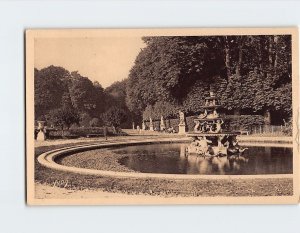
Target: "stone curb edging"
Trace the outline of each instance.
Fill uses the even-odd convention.
[[[38,156],[37,161],[43,166],[51,169],[78,174],[85,175],[90,175],[102,177],[127,178],[148,178],[171,179],[175,180],[178,179],[192,180],[199,179],[251,179],[256,178],[256,179],[279,178],[293,178],[293,174],[286,174],[264,175],[207,175],[167,174],[148,173],[126,172],[120,172],[101,170],[83,168],[71,167],[59,164],[54,161],[59,157],[68,154],[81,152],[94,149],[110,148],[111,147],[122,146],[139,145],[157,143],[163,143],[184,142],[188,140],[181,138],[176,138],[172,139],[168,138],[166,139],[159,139],[159,141],[153,139],[123,142],[108,143],[97,143],[91,144],[66,147],[46,152]]]

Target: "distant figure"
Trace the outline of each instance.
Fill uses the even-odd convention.
[[[107,139],[107,126],[104,126],[103,129],[103,134],[105,138],[106,141]]]

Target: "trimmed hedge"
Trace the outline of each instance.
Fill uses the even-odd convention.
[[[242,115],[238,116],[234,115],[227,115],[225,116],[224,117],[224,128],[227,130],[250,130],[252,126],[257,126],[264,125],[264,117],[261,115]],[[195,126],[194,119],[198,116],[190,116],[186,117],[186,130],[189,131],[193,131]],[[179,119],[167,119],[166,118],[165,123],[166,128],[168,128],[173,127],[178,133],[178,129]],[[160,129],[160,120],[154,120],[153,123],[154,128]],[[149,121],[148,121],[144,123],[149,130]]]
[[[264,117],[261,115],[242,115],[238,116],[234,115],[227,115],[225,119],[225,128],[229,130],[246,130],[250,131],[253,126],[260,126],[264,125]]]
[[[89,127],[85,128],[71,128],[68,130],[59,130],[55,129],[55,130],[50,129],[46,134],[47,138],[53,139],[58,138],[70,138],[89,137],[100,136],[104,136],[102,127]],[[113,131],[111,127],[108,127],[108,130],[107,135],[110,136],[114,135]]]

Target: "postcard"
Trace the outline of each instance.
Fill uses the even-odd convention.
[[[298,110],[298,28],[170,28],[161,29],[26,29],[26,160],[27,204],[32,205],[95,205],[244,204],[295,204],[299,202],[299,160],[297,124]]]

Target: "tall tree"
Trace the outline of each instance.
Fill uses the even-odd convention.
[[[117,128],[119,128],[121,124],[125,121],[126,121],[127,115],[126,117],[126,112],[122,109],[119,108],[115,106],[112,106],[105,112],[101,115],[102,120],[106,126],[112,126],[115,133],[117,132]]]
[[[144,38],[147,45],[139,54],[130,73],[127,85],[127,94],[126,98],[128,107],[135,110],[149,112],[150,107],[154,109],[155,103],[160,102],[176,103],[176,106],[181,106],[189,115],[198,111],[210,85],[214,86],[215,91],[223,106],[228,110],[232,110],[237,114],[243,111],[262,113],[267,116],[266,123],[270,121],[271,112],[280,112],[290,114],[289,108],[278,104],[278,99],[283,100],[287,106],[291,106],[291,92],[283,93],[283,90],[289,90],[289,83],[291,83],[291,37],[287,35],[253,35],[249,36],[227,36],[205,37],[152,37]],[[285,97],[280,97],[281,93]]]
[[[35,88],[34,94],[35,102],[34,100],[35,108],[35,118],[37,119],[43,117],[48,114],[50,110],[57,108],[61,104],[62,98],[67,89],[68,81],[71,77],[69,72],[63,68],[54,66],[50,66],[40,70],[35,69],[34,76],[34,90]]]
[[[148,105],[154,105],[157,101],[178,102],[182,102],[189,91],[190,87],[199,79],[205,80],[209,80],[212,76],[219,75],[224,67],[224,63],[221,50],[219,48],[219,41],[212,37],[148,37],[143,39],[147,45],[140,53],[137,58],[134,66],[130,72],[127,87],[127,104],[130,109],[137,109],[141,111]]]
[[[90,80],[86,77],[81,76],[77,71],[73,71],[75,72],[71,72],[71,81],[69,85],[69,90],[73,106],[81,112],[91,112],[96,108],[96,104],[94,92],[94,87],[92,81]]]

